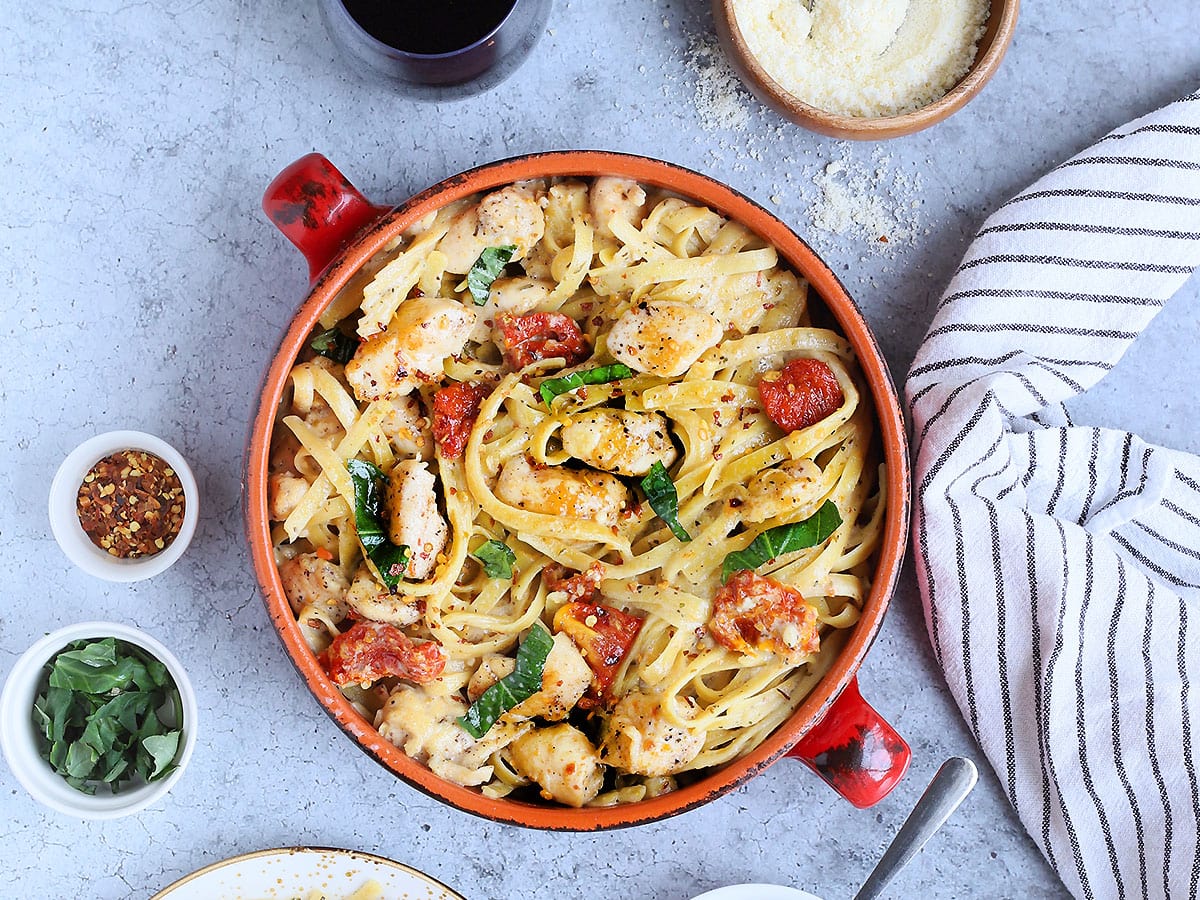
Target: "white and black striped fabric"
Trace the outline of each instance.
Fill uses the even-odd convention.
[[[913,542],[930,639],[949,686],[1022,821],[1071,892],[1078,898],[1196,898],[1200,887],[1200,458],[1146,443],[1130,433],[1073,425],[1061,404],[1099,381],[1200,263],[1200,96],[1200,91],[1111,133],[1000,208],[983,226],[950,285],[909,374],[907,390],[915,437],[915,512]]]

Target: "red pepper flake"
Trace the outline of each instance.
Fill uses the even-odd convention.
[[[118,558],[132,558],[155,555],[170,545],[181,530],[186,501],[182,485],[177,474],[163,459],[146,451],[129,449],[116,452],[98,461],[85,476],[77,494],[77,514],[83,530],[97,547]]]

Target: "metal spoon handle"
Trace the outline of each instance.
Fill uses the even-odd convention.
[[[974,764],[968,759],[954,756],[943,764],[860,890],[853,900],[870,900],[879,896],[896,875],[940,828],[969,793],[977,781],[978,773]]]

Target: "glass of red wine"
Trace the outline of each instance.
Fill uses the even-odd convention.
[[[360,72],[364,70],[386,76],[403,94],[432,101],[457,99],[491,89],[510,75],[524,61],[545,29],[552,0],[321,0],[320,8],[331,37]]]

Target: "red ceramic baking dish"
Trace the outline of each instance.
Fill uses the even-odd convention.
[[[368,202],[325,157],[313,153],[289,165],[268,187],[262,204],[268,216],[307,258],[312,278],[311,290],[297,311],[267,371],[249,441],[246,478],[246,526],[253,564],[274,627],[308,688],[338,725],[368,754],[411,785],[455,807],[497,821],[544,829],[586,831],[639,824],[678,814],[724,794],[785,756],[803,761],[850,803],[867,807],[883,798],[905,773],[911,752],[901,737],[860,697],[855,676],[879,629],[901,569],[908,529],[910,475],[906,436],[896,390],[882,354],[862,314],[827,265],[780,220],[742,194],[710,178],[672,164],[643,157],[600,151],[562,151],[535,154],[488,164],[447,179],[393,209]],[[626,805],[577,809],[486,797],[478,791],[444,780],[381,737],[331,682],[304,641],[281,584],[272,549],[266,490],[272,433],[290,371],[324,309],[360,267],[409,226],[444,205],[473,194],[531,178],[619,175],[696,200],[747,226],[777,249],[781,258],[808,281],[856,352],[877,412],[882,455],[888,469],[885,525],[874,579],[859,620],[832,667],[788,720],[751,752],[670,793]]]

